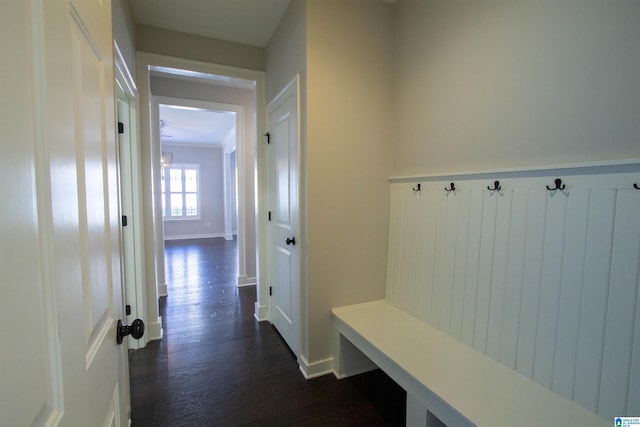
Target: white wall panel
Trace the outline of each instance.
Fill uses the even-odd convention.
[[[589,205],[585,259],[584,279],[581,300],[581,309],[579,327],[574,397],[575,402],[596,412],[598,399],[601,370],[601,364],[604,341],[604,331],[610,270],[610,258],[612,251],[613,225],[614,221],[616,190],[592,190]]]
[[[545,216],[547,199],[547,190],[536,188],[528,191],[527,221],[525,235],[525,259],[523,275],[523,289],[521,301],[519,330],[518,335],[518,344],[516,356],[516,370],[527,377],[533,377],[535,350],[535,341],[538,325],[538,314],[541,279],[540,275],[542,270],[544,229],[546,222]]]
[[[489,194],[496,199],[497,206],[493,263],[490,297],[487,339],[487,355],[497,360],[500,358],[500,351],[505,303],[506,282],[508,263],[508,257],[510,249],[510,229],[512,218],[512,191],[508,190],[503,192],[490,192]]]
[[[560,284],[559,306],[552,380],[552,389],[569,399],[573,399],[573,386],[575,378],[575,363],[579,330],[580,300],[584,271],[584,264],[589,196],[589,190],[582,190],[572,191],[567,208],[566,215],[562,269],[562,276]]]
[[[445,264],[447,253],[448,240],[447,235],[447,208],[449,197],[444,191],[438,192],[435,237],[435,248],[432,286],[429,316],[430,323],[437,327],[440,325],[440,315],[442,308],[442,296],[445,285],[445,270],[447,266]]]
[[[640,173],[618,172],[607,173],[573,169],[563,180],[565,190],[549,191],[544,186],[553,186],[555,177],[537,171],[533,173],[502,172],[499,191],[491,191],[494,180],[455,176],[456,192],[447,192],[452,177],[422,179],[420,191],[415,191],[418,182],[392,182],[391,189],[387,298],[390,302],[546,387],[607,418],[640,413],[640,339],[635,338],[640,330],[640,192],[630,186],[640,179]]]
[[[478,284],[476,296],[476,302],[473,346],[484,353],[486,350],[486,343],[488,331],[488,321],[491,286],[493,269],[492,267],[495,236],[496,215],[497,207],[497,198],[491,196],[490,194],[483,192],[483,201],[482,220],[480,232],[480,254],[478,270]]]
[[[443,252],[444,258],[442,262],[442,276],[438,281],[441,285],[440,291],[441,295],[437,304],[440,308],[439,319],[440,329],[447,333],[450,333],[451,325],[451,319],[455,262],[457,241],[457,231],[459,211],[459,195],[455,193],[448,193],[446,199],[446,215],[443,219],[446,224],[443,228],[445,231],[445,248]]]
[[[617,196],[614,227],[611,270],[606,321],[600,392],[599,397],[598,412],[608,417],[612,417],[627,413],[632,414],[640,414],[640,401],[632,402],[632,407],[627,407],[633,344],[638,332],[634,330],[638,292],[638,283],[640,252],[640,190],[619,190]]]
[[[525,252],[528,198],[528,192],[524,190],[513,191],[513,197],[507,257],[507,271],[505,280],[503,316],[502,321],[499,360],[508,367],[515,368],[518,339],[518,333],[524,275]]]
[[[475,326],[475,319],[476,301],[478,289],[478,279],[480,256],[480,233],[482,217],[482,193],[478,191],[470,194],[471,204],[469,214],[469,231],[467,247],[467,251],[468,255],[465,276],[465,291],[463,307],[462,334],[462,342],[468,345],[473,345],[473,341]]]
[[[565,223],[568,193],[557,192],[549,193],[546,214],[546,224],[544,236],[543,256],[538,313],[538,324],[536,337],[533,378],[538,382],[548,388],[551,388],[552,378],[554,347],[556,336],[559,305],[558,301],[560,284],[562,271],[563,231]]]
[[[640,334],[640,279],[639,277],[636,288],[638,295],[636,296],[635,321],[633,332],[633,345],[631,359],[631,366],[630,368],[627,404],[626,413],[638,413],[638,406],[640,406],[640,339],[637,334]]]
[[[466,275],[466,268],[468,260],[469,227],[470,221],[470,191],[463,191],[459,193],[459,207],[458,211],[455,259],[452,297],[451,306],[451,317],[450,334],[458,339],[461,339]]]

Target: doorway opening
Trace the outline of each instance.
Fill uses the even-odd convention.
[[[264,148],[258,142],[258,135],[264,134],[264,73],[152,54],[138,53],[138,73],[140,92],[140,116],[151,118],[140,125],[141,149],[143,153],[143,188],[151,189],[150,194],[143,195],[145,212],[145,255],[148,262],[146,288],[149,323],[158,325],[157,329],[149,328],[150,339],[162,338],[162,320],[159,309],[159,297],[168,295],[167,280],[165,269],[165,239],[194,237],[211,238],[218,236],[236,241],[238,256],[236,281],[238,287],[256,285],[254,315],[259,320],[267,320],[268,296],[260,283],[265,270],[261,257],[264,238],[264,226],[259,218],[265,218],[264,207],[258,201],[264,192]],[[214,112],[236,120],[235,143],[218,143],[218,163],[223,165],[222,192],[227,214],[222,213],[215,218],[205,218],[201,199],[186,187],[187,178],[202,185],[206,181],[205,170],[191,167],[201,162],[182,157],[185,150],[195,151],[197,147],[178,147],[176,128],[172,129],[172,119],[163,117],[161,126],[161,108],[174,113],[195,110],[205,114]],[[174,193],[170,188],[172,172],[176,186],[181,182],[182,188]],[[178,222],[164,222],[168,214],[181,216]],[[184,227],[194,227],[197,221],[202,228],[197,232],[190,231]],[[174,166],[167,168],[162,165],[163,161]],[[228,141],[235,139],[228,135]]]
[[[164,241],[204,238],[222,237],[231,241],[235,235],[244,234],[244,230],[238,230],[237,164],[238,128],[242,126],[243,107],[216,103],[163,97],[157,97],[155,101],[159,103],[159,117],[161,156],[160,186],[164,237]]]

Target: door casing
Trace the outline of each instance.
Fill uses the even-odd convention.
[[[150,90],[150,70],[155,67],[165,67],[171,69],[182,70],[254,81],[256,98],[256,135],[265,134],[265,79],[264,72],[143,52],[137,52],[137,74],[139,91],[140,119],[139,127],[140,131],[143,183],[144,188],[153,188],[153,179],[159,181],[160,148],[151,143],[155,129],[150,126],[151,109],[150,104],[152,97]],[[261,138],[256,138],[255,155],[256,211],[255,215],[256,237],[256,264],[257,298],[254,315],[259,321],[268,320],[268,288],[266,284],[266,225],[265,186],[265,148]],[[159,294],[156,271],[156,266],[161,260],[155,248],[155,242],[162,237],[162,221],[161,212],[154,208],[153,200],[148,194],[144,198],[145,222],[145,258],[151,261],[146,269],[147,279],[145,288],[147,307],[151,317],[159,320],[157,307]],[[242,161],[238,155],[238,164]]]

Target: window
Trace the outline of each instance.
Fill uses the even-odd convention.
[[[163,218],[167,219],[180,220],[189,219],[199,219],[200,215],[199,202],[200,202],[199,187],[199,165],[176,165],[163,168],[161,177]]]

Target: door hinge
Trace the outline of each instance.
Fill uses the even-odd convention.
[[[267,144],[270,144],[270,133],[268,132],[263,135],[267,138],[266,139]]]
[[[269,295],[272,296],[272,288],[273,287],[269,286]]]
[[[122,215],[122,226],[124,227],[128,225],[128,219],[126,215]]]
[[[269,211],[268,214],[268,221],[271,221],[271,211]]]
[[[124,132],[124,126],[123,122],[118,122],[118,134],[123,134]]]

